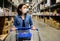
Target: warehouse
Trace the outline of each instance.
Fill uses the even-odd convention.
[[[13,30],[11,31],[11,28],[13,28],[13,26],[15,22],[14,22],[15,20],[14,19],[15,19],[15,17],[19,13],[17,12],[18,7],[20,4],[25,4],[27,7],[26,8],[28,8],[28,11],[26,13],[28,13],[28,15],[26,19],[28,19],[29,15],[31,16],[32,20],[34,26],[33,27],[35,27],[35,28],[32,28],[32,30],[30,28],[31,32],[30,33],[32,34],[31,39],[29,41],[60,41],[60,0],[0,0],[0,41],[22,41],[16,38],[17,37],[17,30],[15,30],[13,31]],[[22,23],[20,25],[23,24],[23,26],[30,23],[26,23],[26,24],[25,23]],[[18,23],[20,22],[17,19]],[[37,28],[39,29],[36,31]],[[26,39],[25,41],[27,41]],[[31,21],[30,22],[31,23]],[[20,9],[20,8],[19,8]],[[24,19],[24,18],[23,19]],[[29,21],[29,20],[28,21]],[[21,22],[21,21],[20,21]],[[18,24],[19,25],[19,24]],[[14,26],[15,27],[15,26]],[[24,35],[23,35],[24,36]],[[24,40],[23,40],[24,41]]]

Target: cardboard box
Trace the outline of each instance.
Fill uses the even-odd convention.
[[[7,34],[8,33],[8,29],[4,30],[3,29],[2,34]]]
[[[56,3],[60,2],[60,0],[56,0]]]
[[[60,28],[59,26],[60,24],[59,23],[55,23],[55,28]]]
[[[5,21],[8,21],[8,18],[5,18]]]
[[[4,26],[10,26],[10,21],[5,21]]]
[[[4,26],[3,29],[4,30],[9,28],[9,26]]]
[[[10,27],[10,20],[9,22],[7,17],[1,17],[0,20],[0,34],[5,34],[7,31],[7,34]]]

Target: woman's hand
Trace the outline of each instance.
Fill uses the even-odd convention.
[[[36,27],[34,26],[33,25],[32,30],[36,30]]]
[[[16,29],[15,25],[14,27],[13,25],[11,28],[12,31],[15,31]]]

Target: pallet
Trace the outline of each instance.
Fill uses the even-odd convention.
[[[9,19],[9,16],[5,17],[4,16],[0,17],[0,35],[2,35],[2,34],[8,34],[8,33],[6,33],[6,32],[9,32],[10,27],[13,22],[12,23],[13,19]],[[12,17],[11,17],[12,18]],[[11,22],[10,22],[11,21]],[[6,30],[7,30],[7,31]],[[6,31],[6,32],[5,31]]]
[[[0,41],[4,41],[5,39],[8,35],[9,34],[3,34],[5,35],[0,35]]]

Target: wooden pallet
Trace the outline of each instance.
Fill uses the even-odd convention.
[[[12,21],[14,21],[11,19],[9,20],[9,17],[8,16],[7,17],[4,17],[4,16],[3,17],[0,17],[0,36],[1,34],[7,34],[7,32],[9,32],[10,26],[13,23]],[[11,22],[10,22],[11,21]],[[7,31],[6,31],[7,30]]]
[[[55,28],[60,28],[60,23],[59,23],[51,18],[47,19],[46,17],[45,19],[45,23],[50,25],[51,26]]]
[[[4,41],[5,39],[8,35],[9,34],[3,34],[5,35],[0,35],[0,41]]]

